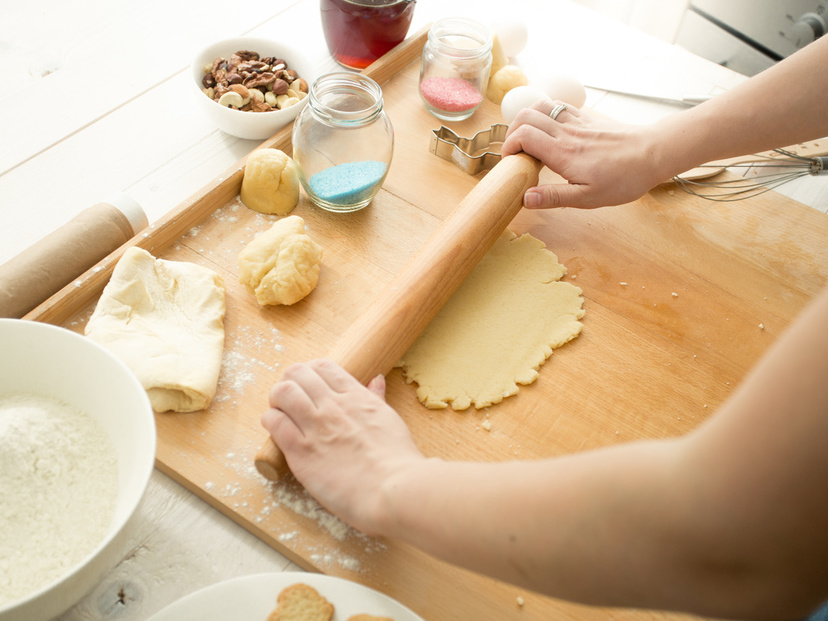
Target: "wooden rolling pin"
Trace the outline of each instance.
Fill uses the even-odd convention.
[[[365,385],[376,375],[390,371],[486,253],[520,210],[525,191],[538,183],[541,163],[522,153],[503,158],[475,187],[371,305],[343,335],[329,356]],[[269,437],[255,458],[255,467],[268,480],[277,480],[289,471],[285,457]]]

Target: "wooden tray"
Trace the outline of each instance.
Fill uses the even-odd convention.
[[[388,400],[406,420],[423,452],[448,459],[492,461],[549,457],[645,438],[685,434],[709,415],[828,278],[828,216],[772,193],[737,203],[710,203],[666,186],[629,205],[595,210],[560,210],[520,213],[511,228],[541,238],[569,270],[567,279],[584,289],[586,314],[582,336],[557,351],[543,367],[538,381],[487,412],[426,411],[397,370],[388,377]],[[308,298],[291,307],[261,308],[237,281],[237,253],[256,233],[269,227],[274,218],[249,212],[238,200],[244,160],[152,227],[26,316],[81,331],[118,258],[128,245],[138,245],[163,258],[205,264],[223,275],[227,289],[226,346],[218,393],[209,410],[190,414],[158,414],[158,468],[306,569],[341,576],[383,591],[428,619],[606,619],[607,611],[550,599],[444,564],[409,546],[365,536],[350,529],[318,507],[295,483],[269,484],[256,473],[251,461],[266,435],[259,422],[271,384],[289,363],[323,355],[478,180],[428,152],[430,132],[442,125],[425,111],[417,94],[418,62],[426,33],[421,32],[367,70],[383,86],[386,108],[397,133],[394,160],[385,186],[369,208],[353,214],[329,214],[313,207],[304,197],[293,213],[302,216],[325,252],[319,286]],[[470,136],[500,119],[498,107],[488,101],[470,120],[451,125],[459,134]],[[665,619],[679,616],[614,610],[613,619]],[[261,145],[290,151],[290,127]],[[479,425],[488,416],[490,432]]]

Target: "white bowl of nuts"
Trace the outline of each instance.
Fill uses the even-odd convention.
[[[191,68],[193,83],[200,106],[222,131],[240,138],[262,140],[269,138],[296,118],[306,102],[308,90],[313,78],[310,65],[297,50],[269,39],[252,37],[236,37],[213,43],[202,50],[196,57]]]

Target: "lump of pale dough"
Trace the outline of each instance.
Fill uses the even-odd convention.
[[[240,194],[241,201],[249,208],[261,213],[283,215],[287,214],[297,205],[299,198],[299,180],[294,161],[282,151],[275,149],[260,149],[250,154],[246,163]]]
[[[506,65],[492,74],[489,80],[486,97],[495,103],[500,104],[507,92],[516,87],[528,84],[528,79],[523,70],[514,65]]]
[[[193,263],[157,259],[143,249],[132,247],[126,250],[117,264],[85,329],[86,336],[107,348],[130,368],[146,390],[155,411],[189,412],[205,409],[215,395],[221,364],[224,341],[225,288],[221,277],[211,269]]]
[[[303,219],[298,216],[289,216],[278,221],[268,230],[259,235],[244,248],[239,255],[239,279],[256,298],[260,305],[291,305],[302,299],[314,289],[318,280],[323,249],[305,233]]]

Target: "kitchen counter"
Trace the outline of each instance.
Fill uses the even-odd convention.
[[[236,11],[212,1],[197,5],[150,0],[142,3],[112,3],[98,0],[70,3],[49,0],[39,3],[19,3],[7,9],[0,31],[0,59],[7,71],[6,88],[0,99],[3,127],[0,166],[0,264],[86,208],[122,191],[141,204],[152,224],[257,147],[258,142],[236,139],[215,129],[193,104],[187,67],[195,51],[217,38],[246,34],[276,38],[306,50],[318,74],[337,69],[323,42],[316,0],[252,0]],[[299,567],[157,470],[134,522],[122,560],[97,587],[60,619],[144,619],[182,596],[219,581],[258,572],[301,571]],[[517,60],[531,73],[547,71],[572,73],[585,83],[678,96],[685,93],[718,94],[745,78],[564,0],[514,0],[508,6],[530,24],[530,44]],[[675,111],[676,107],[589,89],[586,106],[623,121],[645,123]],[[420,0],[411,32],[442,16],[462,13],[467,2],[449,0],[433,3]],[[828,211],[825,183],[805,186],[800,199],[823,211]],[[476,3],[481,21],[493,21],[501,4],[488,0]]]

